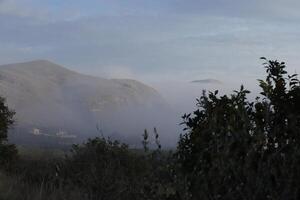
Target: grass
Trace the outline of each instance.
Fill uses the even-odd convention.
[[[29,159],[33,159],[38,160],[45,158],[64,158],[65,155],[69,153],[68,151],[60,149],[39,148],[36,148],[24,146],[17,146],[18,151],[18,155],[23,158]]]
[[[29,185],[25,183],[20,181],[20,177],[13,176],[15,177],[5,175],[3,172],[0,172],[0,200],[60,200],[71,199],[69,200],[85,199],[81,194],[81,190],[67,190],[62,188],[54,189],[48,188],[46,192],[44,185],[43,187],[43,184],[39,185]]]
[[[65,188],[45,188],[47,187],[45,183],[35,185],[24,182],[23,174],[21,173],[17,175],[15,174],[7,174],[0,170],[0,200],[51,200],[80,199],[84,199],[80,194],[80,190],[74,190]],[[21,162],[18,164],[23,164],[35,162],[42,163],[49,160],[63,159],[66,154],[63,150],[57,149],[49,149],[33,148],[18,146],[18,155]],[[42,166],[36,165],[36,169],[41,170]],[[28,169],[27,165],[24,169]]]
[[[134,199],[134,197],[141,197],[155,195],[165,195],[164,186],[165,182],[169,184],[168,172],[163,163],[166,161],[163,157],[170,153],[163,151],[159,153],[155,151],[150,150],[146,153],[140,149],[128,149],[120,144],[102,139],[96,139],[90,141],[86,144],[73,149],[74,151],[66,157],[67,151],[36,148],[18,147],[19,154],[17,162],[13,164],[12,171],[0,174],[0,200],[51,200],[70,199],[74,200],[81,199]],[[163,174],[162,180],[158,180],[154,178]],[[160,193],[156,188],[162,188]]]
[[[19,182],[17,178],[9,177],[2,172],[0,172],[0,199],[3,200],[11,200],[24,199],[24,196],[21,196],[22,193],[18,190],[16,189],[19,189],[21,185],[18,184]],[[24,189],[24,186],[23,187]]]

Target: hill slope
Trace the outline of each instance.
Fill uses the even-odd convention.
[[[49,138],[85,138],[98,133],[95,126],[99,126],[108,135],[116,135],[116,137],[124,137],[129,138],[138,133],[142,134],[142,125],[146,126],[146,121],[152,118],[153,109],[159,109],[164,106],[164,101],[156,90],[144,84],[134,80],[122,79],[107,79],[80,74],[48,61],[42,60],[29,62],[5,65],[0,66],[0,95],[7,98],[8,105],[16,111],[16,118],[17,124],[14,130],[12,140],[26,140],[25,137],[30,141],[33,135],[43,138],[49,142]]]

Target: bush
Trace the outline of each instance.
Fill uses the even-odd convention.
[[[88,142],[82,145],[74,145],[72,151],[72,155],[67,158],[63,174],[67,175],[67,180],[73,184],[81,188],[84,188],[86,194],[92,199],[129,199],[134,196],[136,199],[139,194],[137,194],[138,190],[135,188],[139,187],[139,179],[134,176],[138,176],[142,177],[143,167],[144,162],[141,157],[135,156],[129,151],[127,146],[116,141],[112,141],[104,139],[97,138],[88,140]]]
[[[300,199],[300,189],[300,164],[300,86],[296,74],[289,76],[285,70],[285,63],[263,59],[267,74],[266,81],[259,80],[262,91],[262,98],[257,97],[255,102],[248,102],[246,96],[249,92],[242,87],[232,95],[217,96],[218,92],[210,93],[208,95],[204,92],[202,97],[197,100],[199,108],[194,113],[183,116],[186,133],[181,136],[176,154],[182,171],[190,182],[189,189],[193,199]]]
[[[67,175],[66,180],[79,187],[84,189],[84,193],[91,199],[158,199],[166,199],[176,196],[172,177],[168,167],[172,163],[167,160],[169,154],[163,155],[158,144],[158,150],[142,152],[128,149],[127,145],[118,142],[103,138],[95,138],[82,145],[73,145],[72,154],[66,159],[66,163],[63,174]],[[155,138],[158,139],[158,134]]]
[[[96,138],[90,139],[85,143],[73,146],[71,152],[64,158],[51,159],[47,158],[35,160],[36,159],[19,159],[14,171],[13,176],[20,177],[21,188],[25,185],[30,185],[43,191],[43,196],[46,194],[57,196],[64,193],[63,199],[72,199],[73,191],[77,191],[77,199],[108,199],[112,200],[141,199],[179,199],[175,182],[180,180],[174,180],[171,168],[173,167],[171,157],[168,153],[163,152],[159,149],[146,151],[129,149],[128,146],[117,141],[113,141],[103,138]]]
[[[13,123],[14,122],[13,117],[15,113],[8,108],[5,103],[5,99],[1,97],[0,98],[0,168],[5,168],[9,167],[12,162],[16,157],[17,153],[15,146],[7,143],[7,136],[8,130]]]

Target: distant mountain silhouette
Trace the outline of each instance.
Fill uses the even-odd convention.
[[[190,82],[192,83],[207,84],[222,84],[222,82],[216,79],[202,79],[198,80],[194,80]]]
[[[4,65],[0,66],[0,95],[7,98],[8,105],[16,111],[16,130],[19,130],[20,134],[24,132],[31,134],[33,130],[38,129],[49,134],[60,135],[56,133],[63,131],[67,134],[75,135],[84,137],[89,134],[94,134],[96,131],[96,124],[100,123],[105,125],[107,133],[113,132],[120,132],[123,130],[124,134],[131,131],[134,132],[135,125],[138,128],[138,121],[141,117],[139,113],[147,112],[164,105],[164,101],[156,90],[138,81],[126,79],[108,79],[86,75],[78,73],[46,60],[38,60],[29,62]],[[126,120],[133,120],[133,128],[126,130],[127,127],[121,125]],[[135,117],[137,125],[134,124]]]

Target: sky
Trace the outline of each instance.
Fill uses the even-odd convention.
[[[206,78],[214,78],[225,82],[234,80],[238,83],[263,77],[264,70],[259,59],[261,56],[286,62],[291,72],[300,71],[299,63],[300,41],[300,1],[295,0],[131,0],[0,0],[0,64],[19,62],[40,59],[46,59],[83,73],[106,77],[125,78],[132,78],[146,82],[175,81],[187,81]]]

